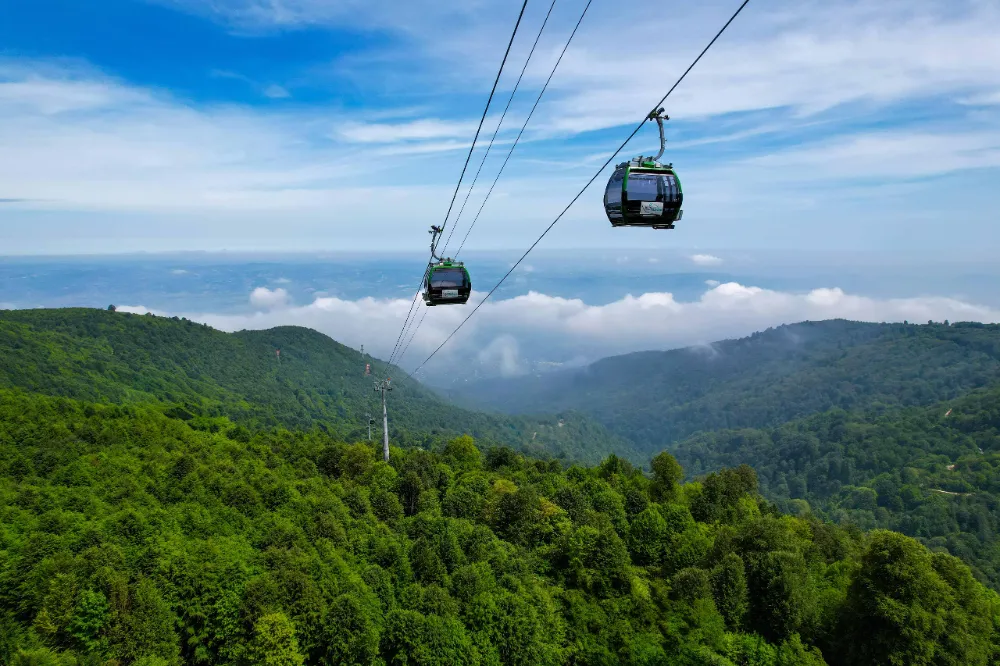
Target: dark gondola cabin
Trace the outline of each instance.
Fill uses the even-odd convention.
[[[425,276],[423,298],[427,306],[455,304],[465,304],[470,297],[472,288],[470,276],[463,263],[444,260],[430,265]]]
[[[604,197],[604,203],[607,216],[613,226],[639,226],[657,229],[674,229],[674,223],[682,218],[683,190],[672,164],[659,163],[666,146],[663,120],[669,120],[662,107],[650,113],[647,119],[656,121],[659,131],[660,149],[657,155],[649,157],[641,156],[619,164],[609,180]]]
[[[636,160],[619,164],[608,183],[604,200],[607,216],[613,226],[641,226],[672,230],[676,221],[681,219],[682,213],[683,193],[679,179],[671,166],[652,161]]]

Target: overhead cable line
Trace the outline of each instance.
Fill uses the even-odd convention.
[[[414,308],[417,304],[417,300],[420,294],[420,286],[419,284],[415,293],[408,312],[398,337],[388,361],[386,363],[386,372],[392,364],[394,358],[399,347],[400,342],[409,325],[414,312]],[[422,275],[421,280],[421,285],[424,279]]]
[[[496,128],[481,161],[471,185],[453,222],[451,230],[445,242],[442,256],[446,253],[453,233],[457,227],[480,174],[528,66],[529,65],[557,1],[552,0],[549,8],[527,57]],[[518,135],[517,140],[519,140],[544,91],[551,79],[559,62],[566,50],[592,1],[588,0],[588,3],[562,51],[554,67]],[[427,314],[425,310],[410,335],[409,339],[402,348],[401,352],[395,356],[395,362],[399,363],[415,337]],[[471,226],[466,232],[462,242],[463,247],[485,204],[493,190],[499,177],[499,172]],[[501,168],[500,174],[518,143],[515,141],[508,153]]]
[[[524,0],[501,63],[485,106],[474,137],[471,144],[442,225],[440,228],[441,232],[446,227],[458,193],[485,119],[500,78],[527,6],[529,0]],[[416,304],[420,287],[418,283],[418,292],[415,294],[403,326],[398,337],[389,361],[390,366],[398,348],[413,313],[413,309]]]
[[[638,125],[565,207],[500,280],[476,306],[473,310],[447,337],[411,374],[415,374],[427,364],[452,338],[493,294],[541,241],[561,219],[597,178],[643,127],[648,119],[647,115]],[[750,0],[744,0],[740,6],[667,92],[653,107],[654,113],[681,83],[748,4]]]
[[[504,161],[478,211],[455,254],[457,258],[491,195],[511,156],[540,102],[560,63],[583,20],[593,0],[588,0],[586,5],[552,69],[533,106],[506,156]]]
[[[430,309],[425,307],[424,311],[408,340],[397,357],[397,363],[401,363],[403,357],[416,336],[418,331]]]
[[[516,24],[512,33],[499,69],[475,134],[454,192],[441,228],[444,229],[450,215],[476,143],[503,70],[528,2],[528,0],[524,0]]]
[[[446,253],[449,244],[453,233],[459,222],[487,158],[490,152],[512,102],[535,51],[557,1],[552,0],[549,8],[527,57],[496,128],[481,161],[474,178],[466,194],[462,205],[453,222],[451,230],[445,242],[442,254]]]

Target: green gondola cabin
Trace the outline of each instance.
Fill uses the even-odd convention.
[[[657,121],[660,138],[660,150],[656,156],[647,157],[641,156],[618,165],[610,178],[605,192],[604,203],[607,216],[613,226],[639,226],[657,229],[674,229],[674,223],[682,218],[683,193],[680,181],[671,164],[663,164],[658,161],[663,154],[666,142],[663,121],[668,118],[661,108],[649,114],[648,119]]]
[[[446,259],[429,265],[424,280],[423,300],[427,306],[455,304],[466,304],[471,294],[472,282],[468,272],[462,262],[454,262]]]

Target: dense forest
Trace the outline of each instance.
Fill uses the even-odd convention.
[[[1000,506],[1000,388],[976,391],[962,398],[925,408],[875,409],[856,414],[837,409],[770,429],[724,431],[698,434],[671,449],[693,475],[743,462],[752,465],[759,475],[762,492],[785,510],[797,513],[813,512],[841,523],[852,523],[867,529],[883,526],[916,537],[935,550],[946,549],[971,564],[978,577],[1000,590],[1000,524],[997,517]]]
[[[0,311],[0,386],[85,400],[123,404],[167,403],[190,415],[224,415],[253,430],[272,427],[303,428],[322,427],[345,439],[361,439],[368,428],[366,414],[381,416],[381,406],[373,390],[372,377],[364,376],[366,364],[392,380],[390,433],[395,441],[417,445],[426,437],[470,434],[486,442],[507,444],[572,460],[596,462],[612,451],[634,460],[639,457],[629,442],[611,434],[589,417],[569,412],[528,418],[500,416],[456,408],[406,375],[308,328],[290,327],[228,334],[188,320],[79,308]]]
[[[574,410],[593,416],[614,433],[631,441],[645,457],[697,432],[730,428],[767,427],[833,408],[849,410],[867,409],[877,405],[916,406],[954,398],[968,391],[1000,382],[1000,325],[962,324],[873,324],[837,320],[781,326],[741,339],[663,352],[644,352],[603,359],[584,369],[471,384],[451,397],[471,406],[524,414]]]
[[[684,471],[668,453],[657,455],[647,476],[613,455],[590,469],[525,456],[503,446],[481,450],[470,437],[430,440],[425,448],[394,449],[387,465],[369,444],[342,442],[328,432],[267,428],[253,432],[223,416],[182,418],[162,405],[100,404],[0,389],[0,664],[61,666],[206,664],[296,666],[303,664],[454,665],[616,664],[697,666],[986,665],[1000,659],[1000,598],[975,580],[966,565],[898,533],[837,527],[809,516],[785,516],[757,494],[757,477],[746,465],[714,473],[697,482],[681,483]]]
[[[804,323],[702,348],[605,359],[584,372],[487,386],[509,410],[518,401],[555,413],[544,417],[492,415],[454,407],[400,373],[308,329],[291,327],[227,334],[181,319],[75,309],[0,312],[0,663],[21,666],[117,666],[365,664],[392,665],[633,664],[675,666],[965,665],[1000,661],[1000,581],[997,499],[1000,489],[1000,388],[989,388],[1000,376],[1000,327],[978,325],[874,325],[845,322]],[[394,378],[391,462],[384,463],[365,434],[365,415],[376,410],[366,363]],[[560,382],[570,382],[563,402],[542,395]]]

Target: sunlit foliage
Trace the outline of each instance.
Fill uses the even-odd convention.
[[[748,468],[733,469],[684,485],[670,455],[659,456],[649,477],[616,457],[590,468],[537,459],[503,448],[480,449],[472,438],[430,439],[424,449],[393,447],[390,466],[382,462],[374,445],[343,442],[326,433],[266,429],[247,435],[224,417],[191,420],[165,414],[163,405],[104,405],[0,389],[0,663],[121,666],[363,664],[456,665],[615,664],[656,665],[995,664],[1000,603],[960,562],[898,534],[880,531],[867,536],[808,518],[782,515],[756,493],[757,476]]]

